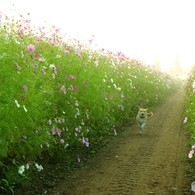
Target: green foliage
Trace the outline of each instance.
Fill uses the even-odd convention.
[[[192,137],[194,137],[195,135],[194,126],[195,128],[195,111],[194,113],[195,107],[195,98],[194,94],[195,90],[195,79],[194,68],[192,68],[192,69],[187,80],[186,79],[185,90],[185,104],[186,110],[184,114],[185,114],[186,119],[184,120],[185,126],[186,129],[188,130]],[[195,142],[194,143],[195,145]]]
[[[64,39],[58,33],[56,29],[50,29],[50,35],[41,29],[38,31],[26,24],[29,22],[24,20],[21,24],[11,22],[5,17],[6,25],[5,29],[1,24],[0,31],[0,81],[1,85],[0,102],[0,131],[1,135],[0,142],[1,179],[1,189],[7,188],[12,191],[12,184],[17,184],[35,172],[25,169],[23,174],[17,173],[20,167],[29,163],[35,162],[43,156],[49,158],[53,156],[59,157],[64,155],[68,152],[76,150],[83,147],[88,147],[102,141],[104,137],[111,136],[117,133],[115,127],[120,125],[124,121],[133,119],[137,110],[138,106],[151,108],[157,104],[161,103],[162,99],[171,93],[176,89],[176,83],[170,76],[151,67],[143,64],[133,59],[129,59],[120,53],[114,54],[108,51],[93,51],[83,45],[78,41]]]
[[[183,123],[185,128],[189,134],[190,137],[189,142],[191,148],[189,148],[189,155],[188,153],[189,160],[188,158],[189,164],[189,168],[188,172],[189,174],[189,178],[190,182],[194,182],[195,168],[194,169],[195,158],[194,154],[195,144],[195,98],[194,94],[195,90],[195,71],[194,67],[193,67],[186,81],[185,86],[185,100],[184,104],[185,106],[184,119]],[[188,194],[194,194],[194,192],[190,191],[192,192]]]

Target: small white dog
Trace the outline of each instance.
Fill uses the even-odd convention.
[[[140,127],[140,134],[142,134],[142,130],[143,130],[146,124],[147,118],[154,116],[153,115],[153,113],[152,112],[148,113],[147,112],[148,109],[144,109],[139,107],[139,110],[137,115],[136,120],[138,123]]]

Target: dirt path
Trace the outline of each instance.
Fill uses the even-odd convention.
[[[182,128],[183,116],[182,117],[183,105],[183,94],[182,90],[178,90],[175,94],[165,100],[163,104],[154,111],[154,116],[149,119],[142,135],[139,135],[139,127],[135,124],[130,128],[121,136],[112,141],[108,146],[106,150],[102,152],[85,167],[70,176],[56,188],[54,188],[52,194],[58,194],[55,192],[60,192],[66,195],[147,195],[145,194],[166,195],[183,195],[183,190],[186,183],[186,174],[187,166],[185,157],[188,152],[187,136],[185,132]]]

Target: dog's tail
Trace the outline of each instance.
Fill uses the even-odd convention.
[[[147,113],[147,117],[152,117],[153,115],[153,113],[151,112],[149,113]]]

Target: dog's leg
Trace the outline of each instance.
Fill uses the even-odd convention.
[[[144,129],[145,123],[141,123],[143,124],[140,124],[140,130],[139,134],[142,134],[142,130]]]

